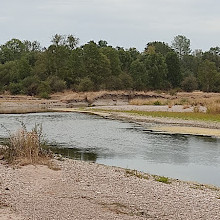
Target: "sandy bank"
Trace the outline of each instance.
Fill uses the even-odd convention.
[[[62,170],[54,171],[44,166],[34,166],[30,165],[17,169],[0,164],[0,202],[11,207],[0,207],[0,219],[80,219],[84,220],[91,219],[101,220],[106,219],[169,219],[195,219],[214,220],[220,219],[220,194],[219,189],[211,189],[207,187],[191,183],[186,183],[175,180],[171,181],[171,185],[155,181],[153,177],[148,175],[149,179],[140,178],[129,174],[124,169],[104,166],[92,163],[70,160],[66,159],[65,161],[56,161]]]
[[[124,105],[126,106],[109,106],[97,107],[99,109],[108,110],[106,111],[96,111],[96,107],[90,108],[81,109],[73,108],[65,108],[53,109],[54,111],[69,112],[78,112],[90,114],[95,114],[105,118],[124,120],[131,122],[135,122],[147,127],[149,129],[153,131],[159,132],[179,134],[183,134],[202,135],[207,136],[220,137],[220,122],[210,122],[190,120],[186,120],[174,118],[166,118],[146,116],[122,112],[111,112],[111,110],[124,110],[133,109],[141,111],[143,110],[143,107],[146,112],[147,110],[152,111],[152,108],[155,108],[155,106],[130,106]],[[160,106],[156,106],[158,111],[160,107],[164,109],[168,107]],[[181,106],[177,106],[179,112],[182,108]]]

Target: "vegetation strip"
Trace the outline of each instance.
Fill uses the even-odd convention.
[[[187,112],[156,112],[138,111],[133,111],[135,110],[130,111],[114,110],[97,109],[99,108],[96,109],[92,111],[96,111],[113,112],[118,112],[134,114],[144,116],[158,117],[167,118],[174,118],[188,120],[208,121],[213,122],[220,122],[220,114],[215,114],[217,115],[207,113],[203,113]]]

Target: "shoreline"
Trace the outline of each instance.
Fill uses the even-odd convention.
[[[3,204],[0,208],[0,218],[3,219],[68,219],[94,219],[98,220],[109,219],[124,219],[128,220],[137,219],[167,219],[171,220],[186,219],[197,219],[216,220],[220,218],[220,188],[201,184],[170,179],[168,183],[156,181],[156,176],[126,169],[81,161],[66,159],[62,161],[54,160],[61,169],[57,171],[52,170],[45,166],[39,165],[29,165],[18,168],[14,168],[0,163],[0,200]]]
[[[216,122],[207,122],[196,120],[187,120],[172,118],[153,117],[149,116],[141,116],[136,114],[121,112],[112,112],[111,110],[103,111],[98,110],[98,112],[96,108],[90,109],[92,108],[86,108],[82,110],[75,108],[63,108],[55,109],[54,107],[53,111],[62,112],[74,112],[97,115],[101,117],[110,119],[121,120],[134,123],[137,123],[145,127],[149,126],[151,123],[150,129],[154,132],[169,133],[173,134],[192,135],[207,136],[209,137],[220,138],[220,123]]]

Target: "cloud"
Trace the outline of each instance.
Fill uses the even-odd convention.
[[[144,48],[145,44],[150,41],[155,40],[165,41],[170,44],[175,35],[180,34],[186,35],[192,39],[191,41],[196,43],[201,48],[207,48],[211,45],[220,44],[216,36],[220,34],[220,28],[219,24],[220,16],[218,11],[220,4],[219,0],[123,0],[31,0],[22,0],[18,1],[12,0],[2,2],[0,12],[1,16],[0,21],[1,32],[4,33],[4,39],[0,35],[0,44],[7,37],[20,37],[26,39],[39,39],[43,44],[48,44],[52,35],[56,33],[67,34],[74,34],[81,39],[81,42],[84,43],[92,39],[95,40],[104,39],[114,46],[118,45],[128,47],[136,47],[140,50]],[[202,41],[203,36],[210,36],[207,38]]]

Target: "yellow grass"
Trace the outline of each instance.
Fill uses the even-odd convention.
[[[11,134],[8,140],[8,142],[5,148],[4,155],[5,159],[10,163],[23,165],[32,164],[47,164],[50,157],[50,156],[47,151],[43,149],[43,145],[41,142],[41,129],[36,126],[35,128],[30,131],[27,131],[25,127],[23,127],[19,130],[13,134]]]

